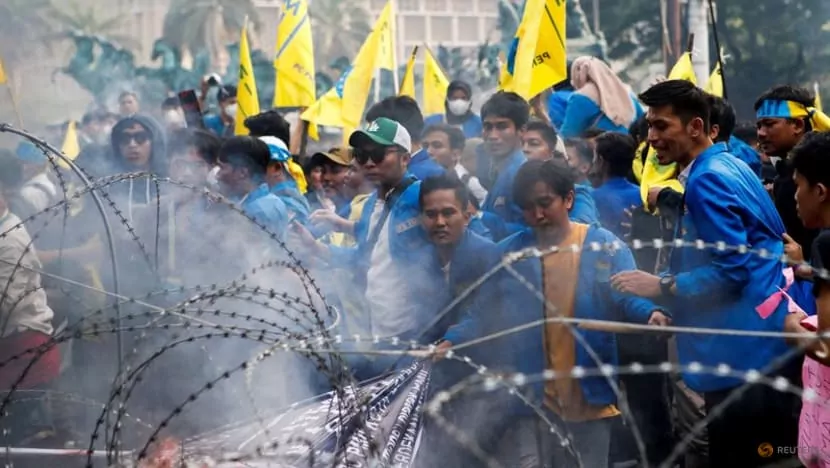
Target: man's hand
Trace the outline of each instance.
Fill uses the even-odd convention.
[[[342,232],[343,225],[346,220],[345,220],[332,211],[324,209],[319,209],[310,214],[309,221],[316,226],[323,225],[338,232]]]
[[[614,288],[621,292],[631,294],[642,297],[651,298],[658,297],[662,294],[659,277],[639,270],[627,271],[619,273],[611,277],[611,283]]]
[[[802,247],[790,236],[786,233],[783,234],[784,246],[784,252],[787,256],[790,264],[799,264],[804,262]]]
[[[451,342],[445,340],[438,344],[433,354],[433,363],[444,359],[447,353],[453,345]]]
[[[660,310],[654,310],[651,315],[648,322],[649,325],[658,326],[667,326],[671,325],[671,319],[667,316]]]
[[[324,245],[318,242],[313,236],[308,229],[298,222],[295,221],[291,223],[289,235],[299,244],[306,249],[312,254],[318,257],[327,258],[328,250]]]
[[[653,211],[657,207],[657,203],[659,194],[665,187],[656,186],[654,187],[650,187],[648,193],[647,200],[648,206],[650,211]]]

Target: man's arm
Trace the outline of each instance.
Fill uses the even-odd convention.
[[[720,250],[710,247],[706,248],[711,254],[711,260],[708,264],[677,275],[673,293],[680,298],[690,298],[723,294],[733,294],[739,292],[749,282],[749,269],[748,264],[753,254],[748,251],[740,252],[734,247],[748,245],[746,229],[741,218],[741,203],[747,203],[739,198],[720,175],[711,172],[702,174],[687,191],[686,205],[689,209],[688,215],[697,229],[698,237],[708,244],[724,243],[727,248]],[[681,248],[696,248],[691,245]]]

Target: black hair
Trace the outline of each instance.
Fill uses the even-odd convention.
[[[574,148],[577,156],[582,161],[580,162],[591,164],[593,163],[593,149],[588,141],[578,138],[569,138],[564,141],[565,146]]]
[[[124,97],[131,96],[137,100],[138,100],[138,96],[136,92],[130,91],[123,91],[123,92],[119,94],[118,99],[119,103]]]
[[[658,107],[671,106],[673,113],[680,117],[681,121],[686,124],[695,118],[700,118],[704,124],[704,131],[708,132],[710,128],[709,111],[709,106],[706,92],[686,80],[667,80],[653,86],[638,96],[642,103],[649,107],[654,108]]]
[[[708,95],[710,110],[710,125],[718,125],[718,135],[714,142],[727,142],[733,133],[736,123],[736,115],[734,107],[724,99],[720,97],[712,95]]]
[[[760,108],[765,100],[793,101],[808,107],[813,106],[815,102],[815,95],[806,88],[789,85],[777,85],[761,94],[755,102],[754,107],[756,111]]]
[[[748,144],[757,141],[757,128],[755,124],[756,123],[744,121],[736,124],[735,128],[732,135]]]
[[[632,169],[632,163],[635,157],[637,146],[636,141],[629,135],[616,132],[606,132],[595,139],[595,149],[597,157],[603,160],[610,176],[627,178]]]
[[[467,100],[472,99],[472,88],[468,82],[461,80],[454,80],[449,83],[447,90],[447,96],[449,96],[452,92],[456,90],[460,90],[464,91],[467,96]]]
[[[230,99],[237,96],[237,90],[236,86],[232,85],[225,85],[220,87],[217,96],[217,100],[220,102]]]
[[[181,107],[181,103],[179,98],[176,96],[173,96],[166,98],[162,101],[161,106],[162,109],[172,107]]]
[[[463,133],[459,128],[445,124],[435,124],[427,127],[422,134],[425,138],[428,134],[436,132],[441,132],[447,135],[451,149],[464,151],[466,139]]]
[[[605,131],[595,127],[591,127],[584,130],[580,136],[584,139],[593,139],[605,133]]]
[[[249,136],[235,136],[227,139],[223,142],[219,150],[218,160],[229,164],[235,167],[247,168],[253,178],[264,176],[269,163],[271,159],[271,154],[267,144],[257,138]]]
[[[259,114],[246,118],[244,122],[245,127],[249,130],[251,136],[259,137],[262,136],[272,136],[277,138],[288,144],[290,141],[290,134],[291,130],[290,123],[276,110],[269,110]]]
[[[517,129],[521,129],[528,123],[530,116],[530,107],[527,101],[514,92],[498,91],[487,100],[482,107],[481,112],[481,116],[482,120],[489,116],[501,117],[506,118],[512,121]]]
[[[421,183],[419,195],[419,205],[421,210],[423,210],[425,197],[431,193],[440,190],[450,190],[454,191],[457,201],[459,201],[463,210],[468,208],[471,198],[469,191],[465,184],[455,175],[451,173],[444,173],[444,174],[428,177]]]
[[[553,127],[542,121],[538,120],[531,120],[526,126],[526,131],[535,131],[539,133],[544,141],[546,142],[552,151],[554,150],[558,140],[558,133]]]
[[[194,147],[201,158],[211,166],[217,164],[219,151],[223,141],[217,136],[211,132],[205,130],[184,128],[174,130],[170,137],[168,152],[170,156],[181,153],[186,152],[188,148]]]
[[[562,162],[551,160],[529,160],[522,165],[515,176],[513,186],[513,198],[518,206],[524,208],[530,204],[529,196],[530,192],[537,183],[541,182],[548,186],[554,193],[564,198],[575,190],[576,173],[573,169]]]
[[[648,134],[648,122],[645,117],[645,114],[636,119],[630,126],[628,130],[629,134],[638,144],[643,142],[647,140]]]
[[[417,138],[423,134],[424,124],[424,117],[416,101],[412,98],[408,96],[394,96],[386,98],[375,104],[370,108],[366,114],[365,120],[369,122],[373,121],[379,118],[384,117],[397,122],[405,128],[413,139]]]
[[[791,160],[792,168],[805,178],[811,185],[822,184],[830,188],[830,161],[827,157],[830,152],[830,133],[822,132],[810,132],[805,134],[799,142],[790,152],[788,157]]]

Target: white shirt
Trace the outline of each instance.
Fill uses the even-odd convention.
[[[42,172],[27,181],[20,189],[21,196],[30,204],[34,211],[39,212],[44,210],[52,204],[57,195],[57,189],[54,184],[49,178],[45,172]]]
[[[408,332],[416,332],[419,305],[408,293],[408,278],[405,270],[396,264],[392,259],[390,250],[389,223],[389,215],[381,228],[376,242],[370,254],[370,264],[367,274],[367,282],[366,297],[369,308],[370,325],[372,336],[377,335],[383,338],[398,336]],[[385,204],[383,200],[378,199],[370,218],[368,232],[372,233],[379,220]]]
[[[690,171],[696,160],[692,160],[692,161],[677,177],[678,182],[685,188],[686,187],[686,183],[689,177],[690,173]]]

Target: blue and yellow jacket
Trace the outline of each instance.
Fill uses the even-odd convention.
[[[652,312],[657,309],[651,301],[618,292],[611,287],[610,277],[619,272],[636,269],[634,259],[629,249],[611,233],[603,228],[593,226],[588,229],[580,259],[580,269],[575,293],[574,318],[605,320],[625,320],[646,324]],[[543,320],[545,315],[543,302],[517,278],[506,272],[498,278],[498,290],[503,299],[503,310],[497,311],[487,308],[480,310],[468,309],[461,323],[451,329],[445,337],[455,344],[460,344],[494,330],[503,330]],[[544,344],[544,326],[540,324],[489,343],[486,365],[534,375],[543,372],[547,366]],[[612,332],[578,329],[590,348],[595,352],[601,362],[594,361],[583,346],[577,344],[575,365],[594,370],[601,364],[617,365],[616,339]],[[580,380],[582,392],[587,402],[596,405],[615,404],[615,396],[605,377],[588,377]],[[531,257],[512,264],[515,271],[537,291],[543,291],[542,276],[542,259]],[[532,230],[526,229],[502,241],[498,246],[503,254],[537,246]],[[616,241],[621,247],[613,252],[608,249],[595,251],[590,248],[591,243],[608,244]],[[533,384],[533,400],[540,404],[543,397],[543,382]],[[521,405],[513,410],[521,414],[530,409]]]
[[[670,302],[674,322],[676,326],[781,332],[787,311],[783,300],[772,315],[764,319],[754,309],[785,285],[782,263],[784,225],[770,198],[756,175],[743,163],[729,153],[724,142],[712,146],[694,160],[687,183],[682,210],[675,237],[693,243],[699,239],[710,245],[705,249],[692,247],[674,248],[670,258],[670,271],[676,275],[676,296]],[[787,352],[788,348],[783,339],[718,335],[686,334],[677,334],[678,355],[681,363],[699,362],[706,366],[728,365],[734,369],[762,369],[772,361]],[[700,373],[685,373],[684,379],[690,388],[698,392],[721,390],[743,384],[742,380]],[[765,259],[747,249],[767,252]]]

